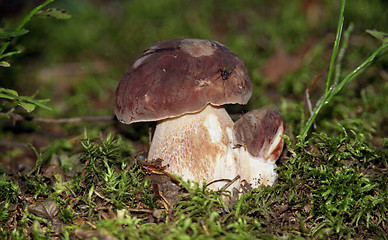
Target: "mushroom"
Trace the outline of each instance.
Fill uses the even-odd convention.
[[[238,152],[233,147],[233,122],[225,110],[221,106],[225,104],[246,104],[252,95],[251,83],[244,62],[226,46],[215,41],[196,39],[180,38],[160,42],[145,50],[141,55],[126,72],[120,82],[116,92],[116,101],[115,112],[120,122],[128,124],[136,122],[158,121],[150,147],[148,159],[163,159],[165,164],[169,165],[167,171],[176,173],[186,180],[190,179],[197,181],[207,180],[208,182],[219,178],[234,179],[239,172],[239,159]],[[214,190],[225,184],[225,183],[211,185]]]
[[[258,187],[261,184],[268,185],[272,185],[277,178],[277,174],[275,171],[276,165],[276,161],[280,156],[283,150],[284,140],[281,136],[285,130],[285,124],[279,113],[269,110],[254,110],[243,115],[240,119],[236,121],[233,127],[233,131],[234,145],[241,146],[239,155],[240,157],[240,174],[241,178],[247,181],[254,188]]]

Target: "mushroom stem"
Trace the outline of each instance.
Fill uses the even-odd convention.
[[[261,184],[266,185],[273,185],[273,184],[277,178],[277,174],[275,170],[277,166],[275,161],[269,161],[265,159],[258,157],[254,157],[243,147],[238,149],[241,151],[239,152],[240,160],[240,175],[242,180],[246,180],[249,184],[250,183],[252,188],[258,188]]]
[[[208,182],[216,179],[225,178],[234,179],[239,172],[239,164],[238,149],[233,149],[233,138],[232,129],[234,123],[223,107],[216,107],[208,104],[204,109],[197,113],[185,114],[179,117],[171,118],[158,122],[151,144],[149,152],[148,159],[153,159],[160,158],[164,160],[163,164],[168,164],[169,166],[166,171],[178,174],[185,180],[194,180],[200,182],[204,180]],[[226,184],[221,182],[210,185],[214,189],[219,189]],[[236,181],[229,189],[239,186],[240,182]]]

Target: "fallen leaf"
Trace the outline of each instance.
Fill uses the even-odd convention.
[[[297,71],[300,68],[303,57],[314,44],[316,39],[310,37],[294,54],[290,55],[284,51],[283,47],[279,47],[276,52],[275,55],[268,59],[268,60],[262,69],[263,76],[269,78],[272,82],[276,84],[280,82],[283,77],[288,73]]]
[[[53,177],[58,174],[59,175],[64,179],[64,174],[62,170],[61,166],[60,166],[56,164],[50,164],[47,168],[42,175],[45,177],[50,178],[55,181],[57,180]]]
[[[271,80],[271,82],[278,83],[280,82],[284,75],[290,72],[298,70],[300,66],[301,61],[300,57],[288,55],[284,50],[280,48],[276,52],[274,56],[270,58],[264,66],[262,72],[263,75]]]
[[[34,215],[48,220],[53,221],[56,215],[58,214],[59,210],[56,203],[51,199],[46,199],[46,200],[39,202],[36,203],[28,206],[28,211]]]

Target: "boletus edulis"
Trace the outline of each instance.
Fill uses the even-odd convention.
[[[242,177],[229,187],[239,187],[240,181],[245,180],[255,188],[260,184],[272,184],[276,178],[274,171],[275,163],[283,148],[283,139],[279,137],[284,131],[284,123],[279,114],[269,111],[264,113],[254,114],[257,120],[250,120],[249,114],[245,115],[235,124],[222,106],[226,104],[246,104],[252,95],[252,86],[247,69],[242,59],[224,45],[215,41],[208,40],[180,38],[160,42],[148,48],[127,70],[120,82],[116,92],[115,113],[120,122],[127,124],[141,122],[158,121],[151,143],[147,159],[163,159],[163,163],[169,166],[166,171],[179,175],[186,180],[205,181],[209,182],[219,179],[234,179],[238,174]],[[209,186],[214,189],[220,189],[225,183],[220,182]],[[265,174],[264,168],[270,167],[270,174]],[[270,164],[260,164],[266,161]],[[251,150],[257,146],[258,150]]]

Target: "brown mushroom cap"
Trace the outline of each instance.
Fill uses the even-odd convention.
[[[233,132],[235,144],[244,146],[253,157],[259,157],[266,160],[275,161],[279,158],[283,148],[284,139],[279,136],[285,132],[285,124],[279,113],[271,110],[254,110],[245,114],[237,121],[235,123],[233,127]]]
[[[135,122],[156,121],[167,118],[176,117],[188,113],[192,113],[200,111],[209,103],[216,106],[235,103],[246,104],[250,98],[252,93],[251,84],[244,62],[226,46],[215,41],[196,39],[188,39],[183,38],[164,41],[158,43],[145,50],[142,54],[126,72],[120,82],[116,92],[116,100],[115,113],[120,121],[127,124]]]

